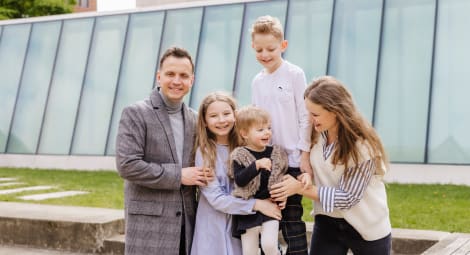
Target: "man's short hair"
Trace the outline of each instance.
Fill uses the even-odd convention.
[[[161,57],[160,60],[160,67],[162,66],[164,61],[169,57],[172,56],[178,58],[186,58],[190,61],[192,69],[193,74],[194,72],[194,64],[191,56],[188,51],[182,48],[174,46],[167,49]]]

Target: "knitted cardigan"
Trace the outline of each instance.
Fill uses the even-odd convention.
[[[268,182],[268,188],[277,183],[281,181],[284,174],[286,174],[288,167],[288,161],[287,154],[279,145],[274,145],[272,153],[270,158],[272,162],[272,167],[270,176]],[[244,199],[248,199],[253,197],[258,190],[260,185],[260,173],[256,177],[251,180],[248,184],[243,187],[239,187],[236,183],[232,193],[233,196],[240,197]],[[243,166],[247,167],[257,159],[251,154],[249,150],[244,147],[238,147],[230,154],[230,162],[234,161]],[[228,174],[229,178],[234,179],[233,164],[231,163],[229,167]]]

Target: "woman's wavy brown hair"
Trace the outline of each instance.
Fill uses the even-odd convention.
[[[339,164],[344,164],[347,170],[349,159],[352,159],[355,166],[360,165],[360,153],[356,144],[358,141],[367,142],[371,159],[374,159],[377,166],[380,166],[380,161],[388,165],[386,153],[379,137],[372,125],[364,118],[357,108],[350,93],[340,81],[331,76],[322,76],[312,82],[307,88],[304,93],[304,99],[321,106],[326,110],[335,114],[338,124],[338,130],[337,145],[333,153],[332,163],[336,165]],[[319,133],[312,129],[312,145],[316,143],[319,138]]]

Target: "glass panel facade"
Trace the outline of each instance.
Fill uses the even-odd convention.
[[[109,134],[106,155],[114,155],[115,151],[115,140],[117,132],[118,123],[120,119],[123,108],[130,104],[148,97],[153,87],[158,52],[159,48],[163,22],[164,12],[154,12],[150,13],[136,14],[131,15],[129,27],[126,42],[126,46],[122,63],[119,83]]]
[[[297,0],[289,2],[289,12],[287,18],[287,24],[285,34],[288,43],[288,47],[283,56],[289,61],[303,68],[308,82],[312,81],[314,77],[326,74],[328,57],[329,43],[332,16],[333,0]]]
[[[60,30],[62,22],[57,21],[53,22],[37,23],[33,25],[21,82],[8,142],[6,150],[10,153],[27,153],[31,154],[36,153],[42,122],[45,107],[54,64]]]
[[[234,78],[234,72],[235,68],[242,22],[243,8],[243,4],[238,5],[218,6],[207,7],[205,11],[202,29],[197,63],[195,81],[191,97],[191,106],[195,109],[197,109],[202,99],[209,93],[215,91],[222,91],[231,92]]]
[[[93,39],[91,46],[86,75],[81,97],[77,122],[72,144],[72,154],[87,155],[104,155],[105,152],[109,126],[118,79],[128,19],[128,15],[119,15],[117,16],[109,16],[97,18]]]
[[[56,63],[49,94],[39,147],[38,153],[43,154],[69,154],[75,122],[78,111],[78,107],[85,71],[94,21],[94,18],[84,19],[68,20],[64,21]]]
[[[202,18],[203,8],[192,8],[190,9],[170,10],[166,12],[165,24],[165,28],[163,32],[162,43],[161,47],[162,51],[160,55],[163,54],[163,51],[172,46],[179,46],[185,48],[195,60],[197,57],[197,50],[201,26]]]
[[[382,52],[380,66],[377,106],[375,117],[375,125],[382,138],[391,160],[397,162],[424,162],[429,92],[432,56],[434,20],[434,0],[423,0],[415,1],[398,0],[394,1],[387,1],[384,24]]]
[[[287,7],[287,2],[279,1],[274,1],[272,2],[263,2],[246,4],[244,24],[242,32],[241,44],[238,49],[240,49],[238,67],[237,77],[235,85],[235,94],[237,98],[238,104],[240,106],[246,105],[251,103],[251,83],[255,75],[263,69],[263,66],[257,62],[254,51],[251,46],[251,27],[258,16],[270,15],[278,18],[284,27],[285,25],[285,19]]]
[[[451,0],[447,1],[439,1],[439,16],[437,30],[434,68],[430,130],[428,153],[429,163],[441,163],[470,164],[470,135],[469,131],[470,123],[468,116],[470,105],[469,94],[470,96],[470,78],[468,74],[468,69],[470,57],[470,36],[467,25],[470,21],[470,2],[463,0]]]
[[[326,73],[336,76],[350,88],[359,107],[367,119],[371,120],[381,137],[392,162],[452,164],[470,164],[470,122],[465,117],[469,109],[470,79],[467,74],[470,58],[470,38],[466,24],[470,22],[470,2],[465,0],[392,0],[277,0],[203,6],[165,10],[133,10],[128,14],[104,15],[96,12],[95,17],[55,16],[15,22],[0,21],[0,147],[0,153],[72,155],[113,155],[118,124],[122,110],[125,106],[148,96],[154,86],[159,57],[169,46],[176,45],[186,48],[195,59],[195,84],[185,102],[197,109],[203,97],[214,91],[234,92],[240,106],[251,103],[251,80],[263,67],[257,62],[251,44],[251,27],[257,16],[266,15],[277,16],[285,27],[285,36],[289,43],[284,58],[304,69],[308,81]]]
[[[0,92],[0,108],[2,112],[0,115],[0,152],[3,153],[5,152],[12,119],[20,81],[30,32],[31,24],[23,24],[21,25],[15,25],[7,26],[3,29],[0,44],[0,77],[1,81]]]
[[[377,63],[380,32],[382,0],[360,0],[356,1],[342,0],[337,0],[334,16],[334,23],[331,46],[331,52],[328,70],[328,73],[336,77],[344,83],[350,90],[361,112],[368,120],[372,120],[373,106],[375,91]]]
[[[190,53],[193,58],[193,62],[197,61],[197,49],[199,40],[202,18],[203,8],[190,8],[192,9],[172,10],[167,11],[165,21],[165,26],[162,38],[161,52],[160,55],[168,48],[172,46],[179,46],[185,48]],[[189,105],[190,95],[191,91],[184,99],[185,103]],[[160,59],[160,56],[157,61]]]

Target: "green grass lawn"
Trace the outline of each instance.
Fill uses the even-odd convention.
[[[0,187],[0,190],[5,189],[16,188],[24,186],[37,186],[41,185],[54,186],[54,189],[45,191],[31,191],[4,195],[0,195],[0,201],[5,201],[26,202],[17,197],[24,195],[73,190],[76,191],[84,191],[89,192],[88,194],[38,201],[27,201],[27,202],[49,204],[112,208],[121,209],[124,203],[123,194],[123,181],[116,172],[110,171],[86,171],[52,170],[42,170],[11,168],[0,168],[0,178],[5,177],[13,177],[18,179],[14,182],[22,182],[26,184],[4,187]]]
[[[391,219],[393,228],[426,229],[453,232],[470,232],[470,187],[466,186],[446,185],[424,185],[388,184],[387,188]],[[81,171],[47,170],[0,168],[0,177],[15,177],[17,182],[22,182],[26,184],[5,187],[1,186],[0,190],[19,187],[26,185],[30,186],[37,185],[48,185],[56,187],[50,191],[59,191],[76,190],[89,192],[88,194],[62,198],[39,201],[27,201],[33,203],[98,207],[123,209],[123,181],[116,172],[108,171]],[[0,201],[5,201],[26,202],[17,198],[22,195],[45,193],[45,191],[32,191],[5,195],[0,195]],[[309,214],[312,209],[312,202],[304,198],[303,202],[304,210],[304,220],[311,222],[312,218]]]

